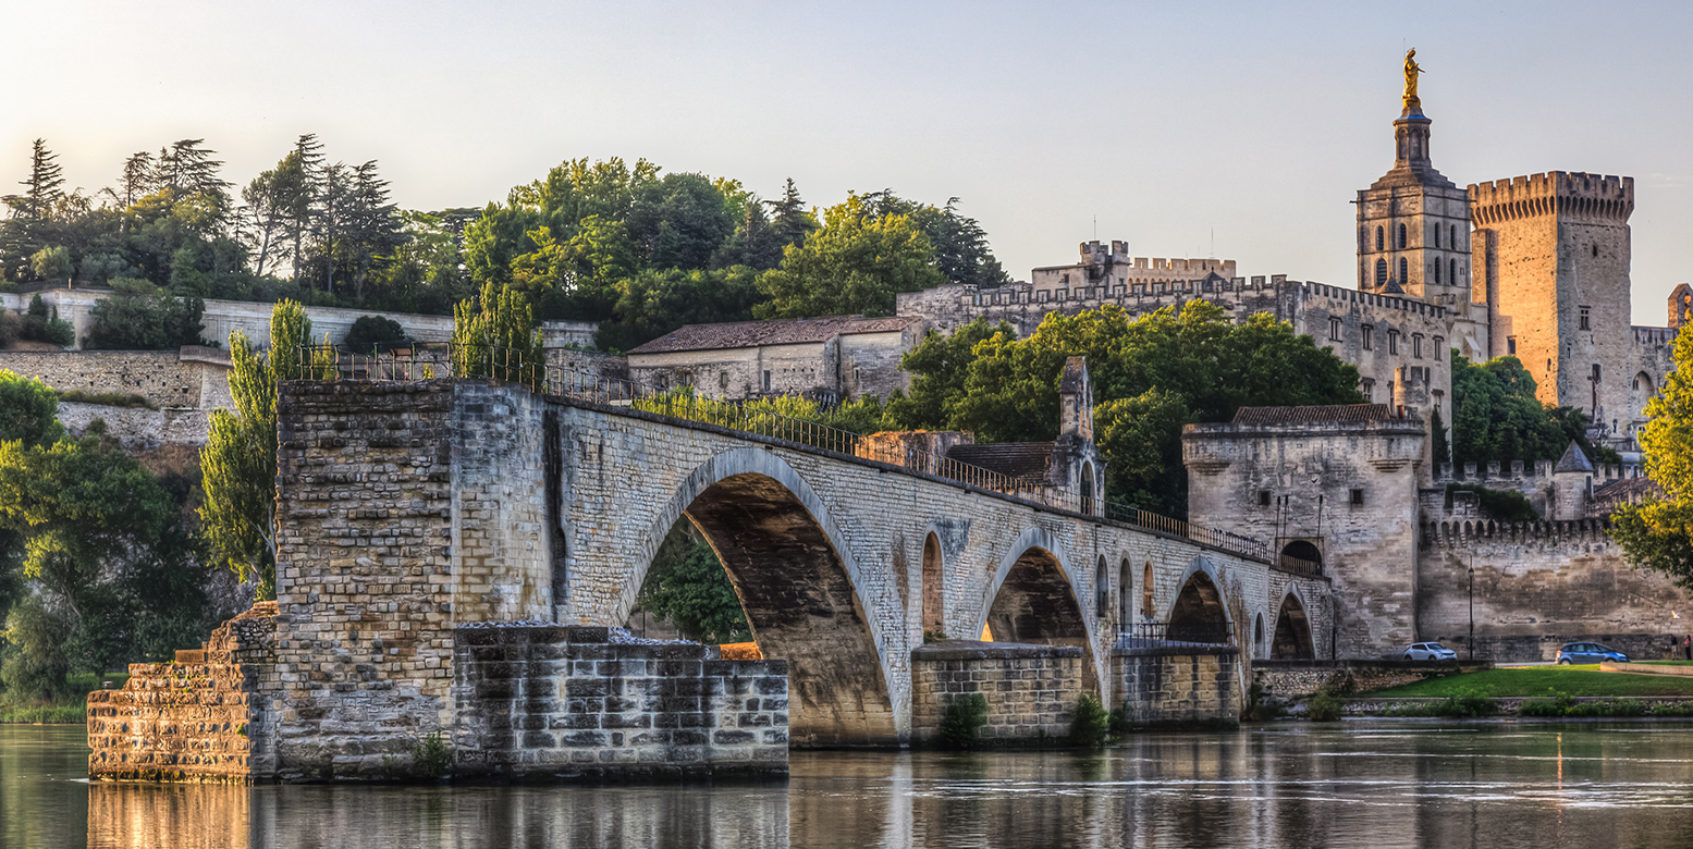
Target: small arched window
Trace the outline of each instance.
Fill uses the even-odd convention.
[[[1107,620],[1110,614],[1110,597],[1107,561],[1105,557],[1101,554],[1097,560],[1095,580],[1096,616],[1102,620]]]
[[[1255,646],[1262,647],[1264,640],[1264,625],[1262,613],[1258,613],[1255,618],[1253,639]]]
[[[1398,228],[1398,234],[1397,245],[1399,249],[1405,249],[1407,246],[1407,230],[1406,225],[1400,224]]]
[[[1377,259],[1376,264],[1375,283],[1378,288],[1385,286],[1387,280],[1388,270],[1388,266],[1385,259]]]
[[[1452,284],[1456,286],[1460,282],[1455,259],[1449,261],[1449,279]]]
[[[1118,588],[1119,603],[1118,620],[1118,631],[1127,630],[1133,614],[1131,590],[1131,563],[1125,558],[1120,562]]]
[[[1433,242],[1433,247],[1438,248],[1440,247],[1439,231],[1438,225],[1436,225],[1432,228]]]
[[[1148,561],[1144,565],[1142,587],[1142,617],[1147,620],[1151,620],[1155,616],[1154,597],[1154,576],[1152,564]]]
[[[1449,244],[1452,249],[1457,249],[1459,245],[1456,235],[1456,225],[1449,225],[1449,233],[1450,239]]]
[[[1399,282],[1403,285],[1408,283],[1408,259],[1402,256],[1399,260]]]
[[[1433,269],[1434,283],[1438,284],[1441,283],[1441,268],[1437,259],[1433,264]]]
[[[1384,229],[1379,225],[1376,229],[1375,244],[1375,248],[1378,252],[1384,249]]]

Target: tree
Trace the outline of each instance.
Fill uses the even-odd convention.
[[[1632,564],[1664,573],[1685,589],[1693,590],[1693,333],[1683,332],[1676,339],[1673,356],[1675,366],[1666,377],[1658,394],[1649,401],[1645,411],[1648,420],[1639,435],[1648,477],[1662,492],[1638,503],[1625,505],[1613,514],[1611,534]]]
[[[1452,414],[1452,461],[1457,463],[1520,460],[1528,463],[1559,458],[1571,442],[1577,443],[1588,456],[1598,462],[1619,462],[1614,452],[1591,444],[1586,433],[1591,422],[1580,410],[1541,403],[1536,395],[1537,383],[1515,356],[1503,356],[1476,365],[1453,349],[1451,356],[1454,404]]]
[[[782,198],[765,202],[771,209],[771,228],[783,245],[803,246],[807,237],[820,226],[815,217],[806,207],[791,176],[785,180]]]
[[[732,584],[713,551],[690,522],[684,519],[675,525],[665,539],[651,564],[637,600],[637,609],[670,621],[685,638],[710,643],[742,642],[751,639],[750,628]]]
[[[876,215],[863,198],[850,194],[847,201],[825,211],[825,225],[810,235],[801,246],[786,247],[781,266],[762,275],[758,285],[771,299],[754,310],[761,319],[854,313],[889,315],[894,311],[896,294],[931,288],[946,281],[933,264],[933,245],[907,214]]]
[[[62,190],[63,183],[62,168],[56,161],[57,155],[48,149],[44,139],[36,138],[32,144],[30,171],[28,177],[19,183],[26,188],[22,195],[9,196],[5,199],[18,216],[27,219],[41,220],[49,218],[64,194]]]
[[[293,155],[298,176],[279,187],[278,203],[282,208],[292,244],[293,271],[292,280],[299,281],[303,249],[303,240],[313,225],[313,216],[323,169],[322,145],[314,134],[302,134],[297,139]]]
[[[198,510],[204,536],[216,558],[233,570],[242,581],[255,581],[259,599],[274,595],[275,527],[274,519],[277,436],[277,382],[307,375],[311,369],[302,366],[300,352],[311,343],[311,324],[300,304],[284,299],[272,309],[269,356],[261,356],[239,330],[229,336],[231,364],[229,383],[234,410],[218,409],[210,414],[207,445],[201,451],[204,498]]]
[[[597,345],[604,350],[627,350],[687,324],[745,320],[751,317],[751,308],[762,299],[757,287],[757,271],[740,266],[721,270],[648,269],[617,282],[616,288],[618,296],[613,308],[613,319],[600,323],[596,336]]]
[[[297,198],[306,190],[307,175],[298,151],[291,151],[272,169],[263,172],[252,180],[242,191],[244,222],[243,231],[255,253],[254,274],[263,276],[270,260],[274,258],[279,261],[285,250],[280,243],[287,231]]]
[[[386,350],[407,341],[407,337],[400,323],[381,315],[363,315],[354,321],[343,343],[350,349],[357,351]]]
[[[90,349],[138,350],[172,350],[182,346],[204,344],[201,336],[204,305],[200,298],[192,296],[181,298],[144,280],[120,279],[113,282],[114,293],[96,303],[90,311],[91,322],[84,346]]]
[[[541,378],[545,362],[541,333],[536,327],[530,304],[513,288],[484,284],[478,298],[464,300],[455,308],[452,352],[454,375],[460,377],[490,377],[501,381],[528,382]]]
[[[914,374],[912,394],[889,400],[888,415],[899,426],[970,430],[982,441],[1044,441],[1054,437],[1058,421],[1058,382],[1067,357],[1085,356],[1094,386],[1096,435],[1108,461],[1107,491],[1114,498],[1170,514],[1185,515],[1185,473],[1180,462],[1180,427],[1185,423],[1228,420],[1240,406],[1359,403],[1357,370],[1283,323],[1261,314],[1237,324],[1218,306],[1198,300],[1133,318],[1114,304],[1072,315],[1049,314],[1031,337],[1019,340],[1006,328],[995,330],[978,321],[949,337],[931,335],[904,358],[901,365]]]
[[[64,433],[56,417],[58,406],[58,395],[42,382],[22,377],[11,371],[0,370],[0,442],[15,441],[27,446],[39,446],[57,441]]]

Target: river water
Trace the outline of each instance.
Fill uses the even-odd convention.
[[[1406,722],[1367,724],[1339,726],[1275,724],[1227,732],[1143,734],[1099,754],[1032,752],[982,754],[795,752],[788,782],[705,786],[513,787],[230,786],[88,783],[81,728],[0,726],[0,847],[426,847],[1042,847],[1428,847],[1432,848],[1693,847],[1693,724],[1633,723],[1571,724],[1492,723],[1445,727]]]

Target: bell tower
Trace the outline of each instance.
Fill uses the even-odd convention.
[[[1394,121],[1395,163],[1385,175],[1357,194],[1358,289],[1370,293],[1408,297],[1458,310],[1471,299],[1469,259],[1470,217],[1467,193],[1434,169],[1430,156],[1430,119],[1423,113],[1417,85],[1422,69],[1416,62],[1414,48],[1405,57],[1405,88],[1400,116]]]

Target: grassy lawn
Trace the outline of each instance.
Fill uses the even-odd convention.
[[[1469,674],[1455,675],[1372,691],[1366,694],[1371,697],[1395,698],[1425,697],[1446,698],[1465,691],[1492,698],[1545,696],[1550,689],[1569,696],[1628,697],[1659,696],[1693,696],[1693,678],[1680,678],[1600,672],[1597,665],[1498,668]]]

